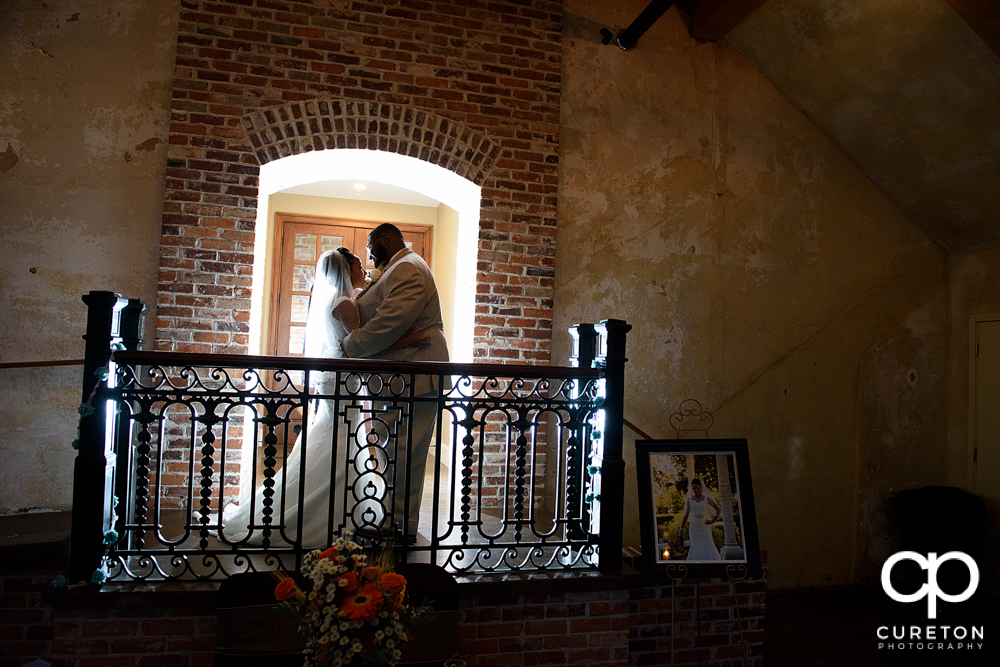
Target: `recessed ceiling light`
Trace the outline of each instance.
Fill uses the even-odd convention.
[[[362,183],[357,183],[353,185],[353,188],[357,190],[363,190],[368,189],[366,185]]]

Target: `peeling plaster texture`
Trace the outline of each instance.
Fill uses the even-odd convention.
[[[730,44],[692,41],[676,9],[669,10],[630,53],[600,44],[601,25],[626,26],[647,4],[572,0],[566,4],[553,363],[566,363],[571,349],[567,326],[617,317],[631,322],[625,417],[655,437],[674,437],[666,418],[684,399],[695,398],[716,415],[711,436],[749,438],[761,544],[769,553],[769,585],[780,588],[853,583],[858,540],[874,539],[859,522],[860,471],[871,453],[861,433],[878,430],[895,398],[906,398],[905,436],[926,393],[913,400],[911,385],[869,381],[865,363],[899,378],[916,366],[922,381],[944,393],[941,359],[945,353],[944,316],[945,254],[854,163]],[[905,357],[918,347],[900,331],[927,313],[939,321],[918,336],[922,361]],[[885,486],[918,486],[935,481],[919,467],[894,472]],[[626,497],[625,544],[639,545],[634,499]],[[862,386],[883,393],[865,412]],[[942,407],[932,402],[922,420],[943,420]]]
[[[77,407],[80,403],[80,385],[82,381],[82,366],[63,366],[54,368],[0,369],[4,384],[3,405],[0,409],[0,431],[3,439],[0,445],[4,463],[0,468],[0,486],[3,503],[0,507],[0,515],[27,509],[70,509],[71,503],[75,452],[71,447],[78,423]],[[40,389],[44,398],[44,408],[39,396]]]
[[[155,303],[172,75],[179,1],[49,0],[45,3],[7,0],[0,23],[0,163],[0,216],[0,361],[7,363],[81,359],[86,312],[80,296],[91,290],[109,290]],[[75,421],[80,389],[79,367],[54,367],[28,371],[0,369],[5,392],[0,421],[17,427],[0,429],[0,451],[8,462],[0,486],[0,514],[31,506],[65,510],[70,505]],[[156,313],[148,313],[148,339]]]
[[[947,252],[965,251],[1000,245],[1000,95],[1000,59],[944,0],[814,0],[770,0],[727,35],[727,39],[829,136],[919,225]]]
[[[947,454],[947,425],[945,420],[927,417],[947,415],[947,355],[942,353],[941,343],[947,336],[947,301],[945,283],[946,264],[937,261],[936,266],[942,280],[931,282],[921,304],[908,315],[902,325],[863,356],[860,371],[860,417],[858,486],[859,494],[856,578],[872,585],[878,584],[882,566],[887,558],[905,547],[897,516],[889,502],[897,492],[922,484],[946,484]]]

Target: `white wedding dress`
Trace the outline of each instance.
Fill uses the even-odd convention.
[[[304,493],[301,509],[298,502],[303,450],[301,433],[283,466],[274,476],[269,542],[271,546],[284,547],[297,538],[299,516],[302,515],[303,547],[313,549],[328,547],[334,537],[331,533],[343,532],[345,520],[344,513],[345,485],[348,449],[355,452],[359,443],[364,443],[364,425],[359,423],[358,409],[347,409],[347,419],[335,413],[336,401],[321,399],[310,404],[318,405],[306,429]],[[227,540],[259,545],[264,539],[263,515],[265,486],[256,490],[252,504],[248,497],[238,506],[227,508],[223,534]],[[343,358],[340,343],[348,333],[341,322],[331,315],[333,340],[323,342],[322,356],[326,358]],[[320,378],[312,380],[313,393],[332,394],[336,392],[337,373],[313,373]],[[354,520],[347,518],[348,533],[363,522],[358,515]],[[331,311],[344,301],[354,301],[348,297],[341,297],[334,302]],[[255,517],[253,531],[250,530],[251,503]],[[353,485],[357,487],[358,475],[351,474]],[[352,504],[355,514],[364,510]],[[345,405],[342,401],[339,412],[345,412]],[[283,531],[276,529],[279,524],[285,526]]]
[[[694,561],[714,561],[721,560],[721,556],[715,545],[712,533],[712,526],[705,523],[707,511],[710,507],[707,501],[707,496],[703,495],[700,501],[696,501],[693,496],[688,499],[690,512],[689,517],[690,535],[690,548],[685,560]]]

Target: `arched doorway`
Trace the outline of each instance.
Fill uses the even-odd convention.
[[[272,295],[277,222],[281,214],[307,214],[321,212],[330,217],[367,221],[373,226],[383,222],[400,223],[407,215],[406,208],[433,209],[433,214],[417,214],[433,227],[433,247],[431,265],[438,287],[452,361],[472,362],[473,357],[477,244],[479,232],[481,187],[447,169],[419,159],[384,151],[357,149],[334,149],[295,154],[263,164],[260,171],[251,295],[249,353],[268,354],[268,332],[272,330]],[[360,202],[346,198],[343,194],[355,184],[382,185],[395,197],[375,195],[374,199],[393,199],[418,202],[412,205],[375,201],[369,196]],[[251,430],[246,430],[242,450],[242,470],[250,470],[255,449]],[[244,498],[260,481],[245,477],[240,484]],[[400,198],[406,192],[415,196]]]
[[[472,361],[474,331],[476,258],[481,194],[479,186],[449,170],[415,158],[379,150],[338,149],[301,153],[270,162],[261,167],[256,226],[250,324],[250,350],[252,354],[262,353],[270,316],[269,309],[276,208],[294,206],[293,199],[285,198],[276,207],[271,204],[283,194],[309,184],[324,184],[326,192],[337,194],[337,184],[381,184],[419,195],[423,209],[437,203],[436,210],[427,220],[434,229],[431,267],[438,283],[451,353],[454,361]],[[406,216],[406,211],[397,206],[390,210],[371,205],[380,203],[367,197],[364,206],[342,197],[325,197],[322,209],[348,217],[367,219],[375,223],[401,220],[384,218]],[[316,204],[308,201],[300,206]]]

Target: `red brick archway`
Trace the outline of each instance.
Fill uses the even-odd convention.
[[[258,161],[262,165],[277,159],[315,150],[336,149],[367,149],[389,152],[416,158],[450,170],[482,187],[502,149],[482,134],[430,112],[394,105],[351,100],[321,99],[269,108],[246,115],[243,124]]]

